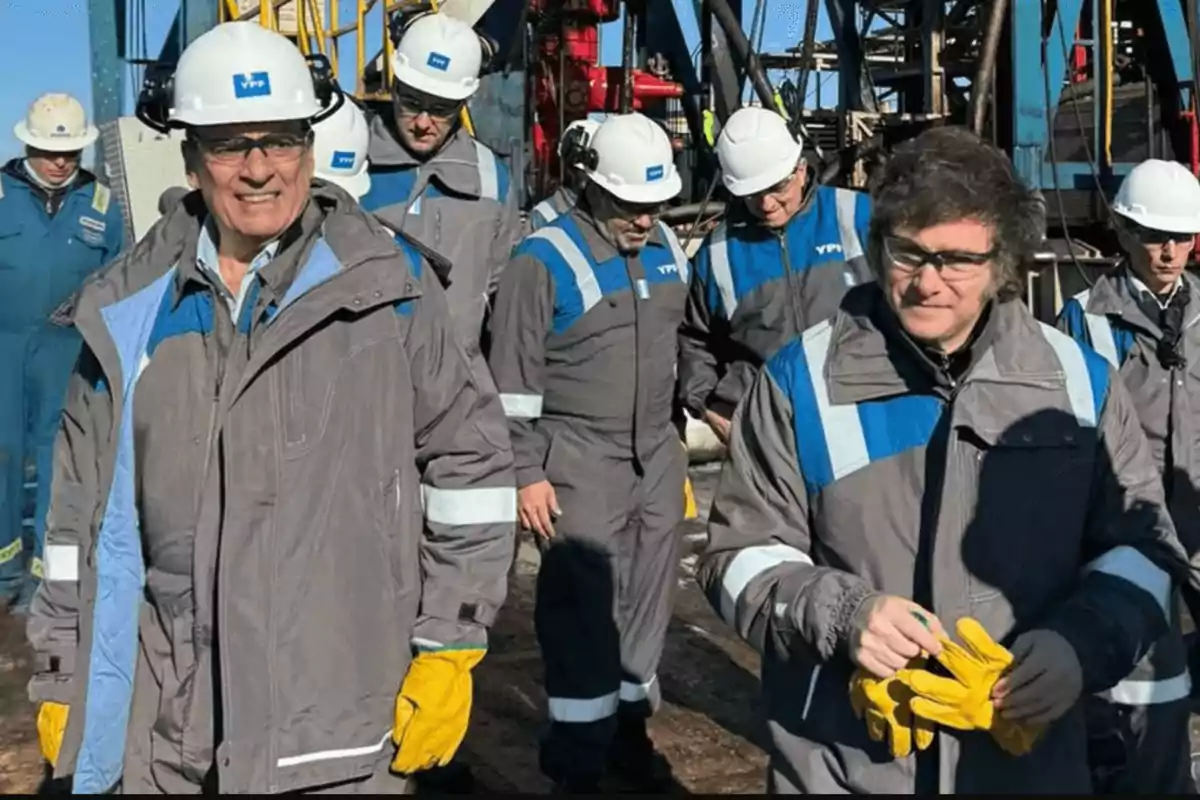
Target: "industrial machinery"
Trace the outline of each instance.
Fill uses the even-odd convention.
[[[710,140],[720,123],[746,99],[777,107],[803,132],[822,181],[862,187],[892,146],[931,125],[967,124],[1009,152],[1019,171],[1047,200],[1049,237],[1043,259],[1054,279],[1053,293],[1030,297],[1043,315],[1052,313],[1067,283],[1086,282],[1112,251],[1109,199],[1127,170],[1146,157],[1175,158],[1200,172],[1195,83],[1200,37],[1197,0],[787,0],[803,24],[796,46],[784,53],[757,53],[751,38],[771,0],[538,0],[445,0],[440,12],[468,19],[497,43],[497,52],[465,122],[508,162],[526,208],[553,190],[561,177],[555,151],[558,134],[570,121],[589,114],[637,109],[661,120],[676,140],[680,170],[688,179],[676,221],[721,207]],[[194,37],[221,19],[256,19],[291,36],[303,51],[327,53],[344,88],[384,112],[392,46],[390,17],[413,5],[392,0],[180,0],[179,14],[158,58],[172,58]],[[124,1],[90,0],[96,115],[106,133],[106,164],[120,174],[135,153],[175,151],[121,116],[126,72],[154,58],[132,50]],[[621,19],[622,64],[602,65],[599,58],[600,26]],[[133,219],[153,217],[136,209],[151,201],[153,181],[119,174],[118,191],[133,194]],[[814,107],[806,101],[825,73],[837,73],[837,108]],[[834,38],[816,41],[822,8]],[[341,52],[352,37],[356,59]]]

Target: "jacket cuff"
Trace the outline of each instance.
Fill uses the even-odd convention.
[[[716,396],[710,396],[706,403],[706,410],[714,412],[726,420],[731,420],[736,407],[736,403]]]
[[[516,480],[518,489],[546,480],[543,468],[540,466],[529,466],[515,468]]]
[[[845,590],[834,611],[827,648],[827,652],[840,654],[849,658],[851,650],[851,639],[856,631],[865,627],[867,617],[875,599],[882,596],[865,583],[857,582]]]

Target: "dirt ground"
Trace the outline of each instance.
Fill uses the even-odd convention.
[[[679,794],[762,793],[765,789],[765,760],[757,687],[758,658],[718,620],[692,580],[696,554],[704,542],[703,524],[699,521],[687,523],[685,553],[679,567],[677,605],[660,671],[664,707],[652,722],[651,736],[673,767]],[[475,793],[548,793],[550,786],[537,769],[536,743],[545,718],[539,654],[533,634],[533,603],[537,553],[527,545],[521,549],[509,599],[492,632],[490,653],[477,670],[472,726],[460,752],[461,760],[472,768]],[[25,692],[32,663],[25,644],[23,621],[0,613],[0,794],[32,793],[42,778],[32,709]],[[715,483],[716,471],[702,467],[692,472],[701,511],[706,510]],[[1193,716],[1192,748],[1200,752],[1200,718]]]

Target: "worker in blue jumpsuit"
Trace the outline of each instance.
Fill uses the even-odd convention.
[[[13,605],[18,612],[26,606],[41,575],[40,543],[48,497],[48,480],[38,480],[35,531],[23,532],[25,467],[28,460],[36,461],[39,476],[47,476],[66,385],[81,343],[70,323],[69,299],[90,274],[117,255],[123,243],[123,216],[108,188],[80,166],[82,151],[99,137],[78,100],[66,94],[48,94],[38,98],[13,131],[26,148],[24,157],[10,160],[0,171],[0,607]]]

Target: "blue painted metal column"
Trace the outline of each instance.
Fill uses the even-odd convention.
[[[180,0],[180,7],[176,14],[159,55],[159,61],[176,62],[183,49],[198,37],[218,24],[219,16],[219,0]]]
[[[125,65],[121,55],[120,48],[126,16],[124,0],[88,0],[88,12],[92,81],[92,110],[94,125],[116,120],[121,115],[125,92]]]
[[[1058,108],[1064,82],[1067,58],[1074,40],[1083,0],[1060,0],[1045,43],[1045,63],[1042,58],[1043,0],[1012,0],[1012,61],[1014,68],[1013,162],[1020,176],[1034,187],[1041,189],[1053,188],[1055,183],[1052,167],[1045,162],[1054,115]],[[1059,189],[1069,188],[1068,173],[1060,166],[1057,177]]]

